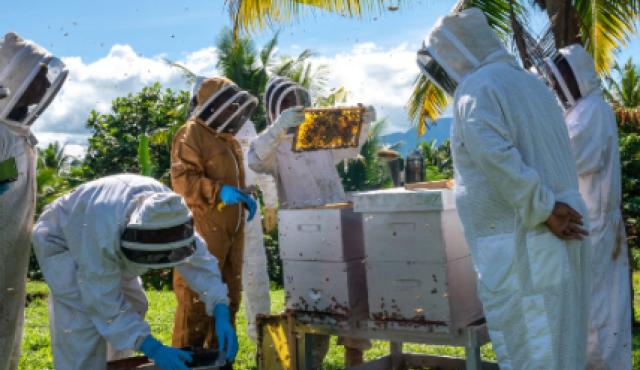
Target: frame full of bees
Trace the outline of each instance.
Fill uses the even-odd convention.
[[[304,122],[298,126],[293,143],[293,151],[298,152],[329,149],[334,149],[358,147],[360,134],[362,128],[364,109],[363,105],[354,107],[324,108],[308,108],[304,110],[305,116]]]

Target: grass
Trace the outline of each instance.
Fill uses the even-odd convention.
[[[53,369],[49,334],[47,304],[47,285],[42,282],[29,282],[27,287],[29,303],[26,310],[25,324],[23,344],[23,352],[19,370],[40,370]],[[167,291],[147,291],[150,306],[147,317],[154,335],[164,343],[170,344],[176,302],[173,292]],[[256,345],[246,336],[246,324],[242,309],[239,316],[238,332],[240,348],[235,368],[240,370],[249,369],[256,369],[255,362]],[[450,347],[404,344],[404,351],[419,353],[437,354],[463,357],[463,349]],[[343,348],[336,345],[336,338],[332,338],[332,345],[325,361],[325,369],[330,370],[343,369]],[[373,348],[364,353],[366,359],[373,359],[386,355],[388,351],[388,345],[384,342],[374,341]],[[271,293],[273,312],[281,312],[284,306],[284,295],[282,290],[273,289]],[[640,370],[640,333],[636,333],[634,337],[633,352],[634,369]],[[490,345],[485,345],[482,349],[483,358],[495,359]],[[634,284],[636,292],[640,293],[640,272],[634,274]],[[634,301],[636,310],[640,312],[640,294],[635,294]]]

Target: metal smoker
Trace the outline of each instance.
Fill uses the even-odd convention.
[[[405,163],[405,184],[417,183],[425,181],[424,155],[420,147],[407,155]]]

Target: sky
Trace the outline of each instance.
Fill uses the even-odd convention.
[[[70,75],[60,94],[45,113],[34,125],[34,131],[43,146],[56,140],[66,144],[70,154],[81,155],[87,143],[88,130],[83,126],[90,111],[109,112],[111,99],[137,91],[157,80],[167,87],[189,89],[180,70],[167,65],[164,60],[168,59],[180,62],[198,74],[215,76],[217,57],[215,42],[222,29],[231,25],[223,0],[115,0],[105,1],[67,0],[61,1],[21,0],[0,12],[0,32],[13,31],[42,45],[65,62],[70,70]],[[412,127],[403,109],[418,71],[415,62],[415,53],[425,35],[438,17],[447,13],[454,4],[454,0],[413,0],[403,2],[397,11],[386,10],[367,15],[360,19],[351,19],[314,11],[297,21],[251,33],[258,47],[279,31],[278,55],[296,55],[308,48],[316,52],[312,62],[326,64],[330,72],[327,88],[345,87],[350,93],[350,102],[375,105],[379,116],[388,118],[386,132],[405,131]],[[619,54],[618,60],[623,61],[632,56],[640,56],[640,42],[636,37],[627,49]]]

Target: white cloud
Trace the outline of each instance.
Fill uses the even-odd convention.
[[[139,55],[129,45],[114,45],[106,56],[91,63],[86,63],[79,57],[63,58],[71,73],[60,93],[45,113],[35,124],[34,130],[42,146],[54,141],[68,144],[67,149],[77,155],[82,153],[82,146],[86,146],[87,131],[84,125],[90,111],[108,112],[114,98],[138,91],[151,83],[158,81],[165,87],[177,89],[189,88],[180,69],[171,67],[165,63],[162,55],[149,57]],[[415,62],[415,49],[405,43],[391,49],[384,49],[372,43],[360,43],[351,50],[331,56],[318,56],[313,58],[312,62],[327,64],[330,72],[328,87],[338,88],[343,85],[349,92],[349,103],[371,104],[377,108],[379,118],[387,117],[388,121],[387,131],[406,131],[410,126],[404,107],[410,95],[412,84],[418,72]],[[211,47],[187,53],[179,62],[197,74],[212,75],[216,73],[217,54],[215,48]]]
[[[182,70],[170,66],[163,60],[162,56],[146,57],[139,55],[128,45],[114,45],[106,56],[91,63],[85,63],[81,58],[75,57],[62,58],[70,70],[68,78],[60,93],[42,117],[34,124],[34,131],[43,145],[56,140],[66,144],[85,145],[88,132],[84,126],[89,113],[93,109],[102,112],[109,112],[113,98],[137,91],[156,81],[169,88],[190,88],[186,85]],[[206,48],[185,55],[179,62],[197,74],[214,74],[217,57],[215,48]]]
[[[391,49],[383,49],[372,43],[357,44],[351,51],[337,54],[331,57],[324,56],[314,58],[314,62],[326,64],[329,68],[330,72],[329,86],[335,88],[343,86],[349,91],[349,103],[362,103],[366,105],[375,105],[379,118],[386,117],[388,122],[386,132],[399,131],[405,131],[411,126],[404,107],[411,94],[413,82],[419,72],[415,60],[416,51],[407,42]]]

